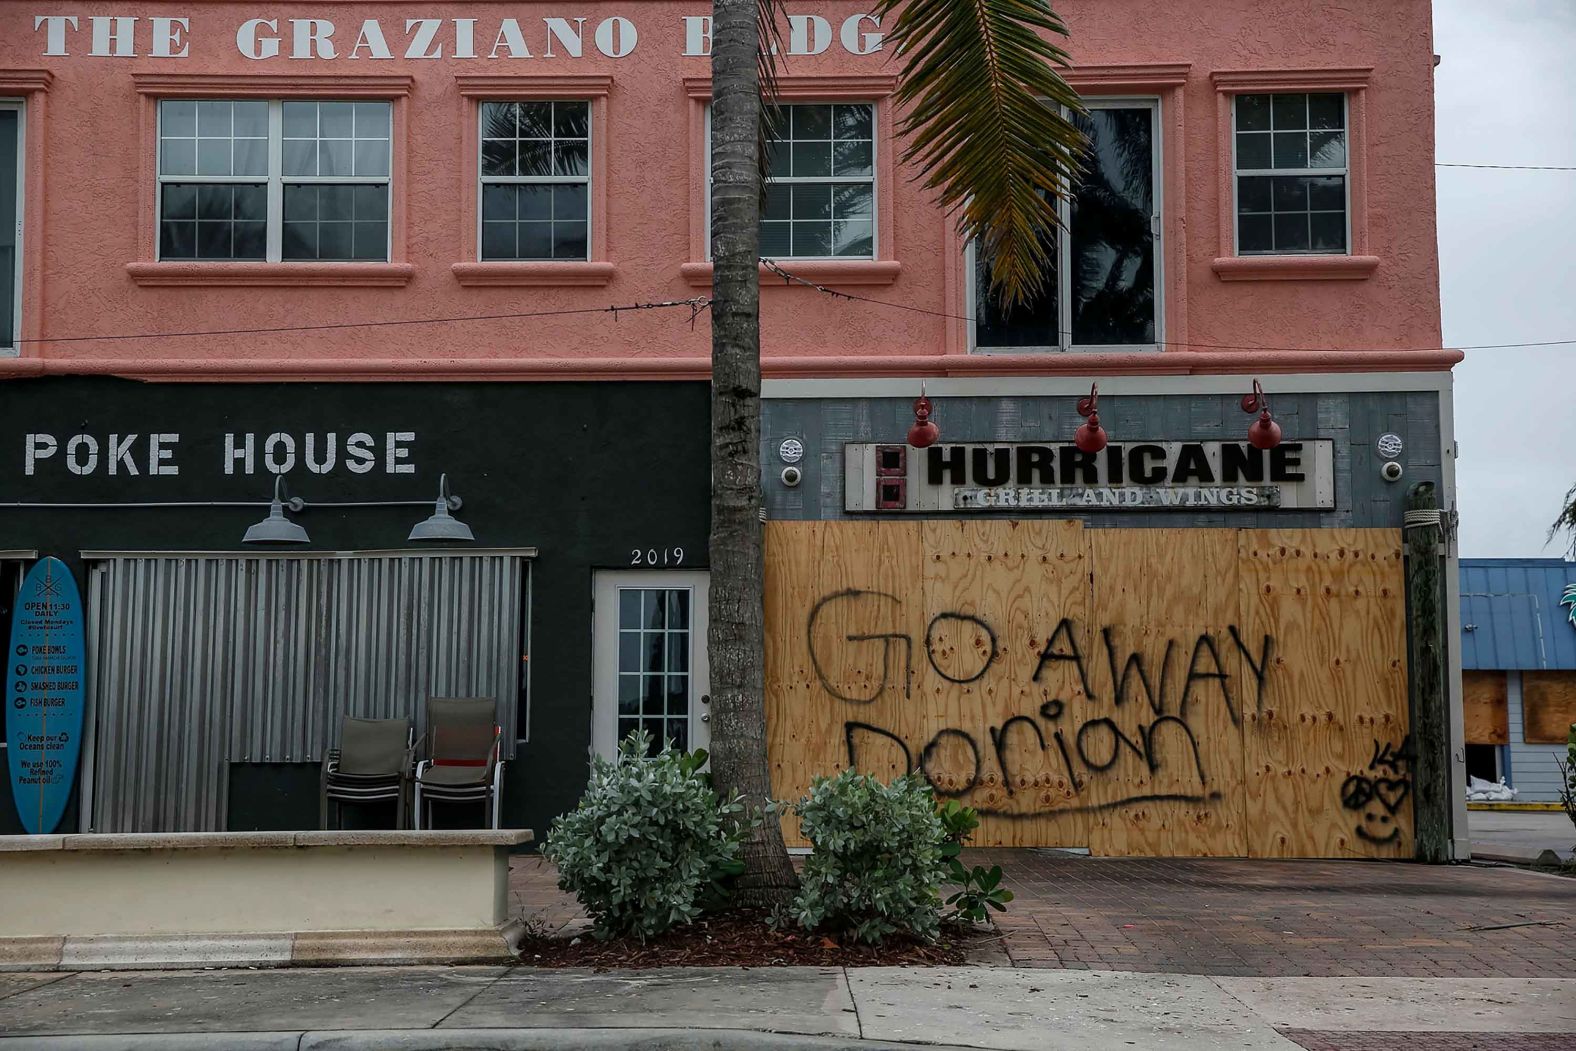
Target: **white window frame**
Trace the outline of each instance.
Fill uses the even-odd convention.
[[[1231,195],[1232,249],[1234,257],[1249,259],[1282,256],[1340,257],[1352,255],[1352,188],[1351,159],[1352,141],[1350,91],[1308,88],[1295,91],[1243,91],[1232,94],[1229,108],[1231,155]],[[1240,214],[1238,202],[1241,177],[1278,176],[1298,176],[1311,177],[1341,175],[1344,189],[1345,250],[1341,253],[1322,250],[1255,252],[1244,254],[1240,247]],[[1296,95],[1339,94],[1342,100],[1346,164],[1342,168],[1260,169],[1240,169],[1237,158],[1237,140],[1238,136],[1237,105],[1243,95]],[[1273,151],[1273,124],[1271,138]]]
[[[817,99],[792,98],[778,101],[780,106],[806,105],[862,105],[870,107],[872,119],[872,170],[870,175],[872,208],[872,248],[869,256],[803,256],[763,257],[778,262],[832,261],[851,262],[871,262],[881,259],[880,226],[881,203],[880,182],[880,105],[876,98],[849,98]],[[706,259],[710,262],[712,185],[711,107],[708,103],[705,107],[705,138],[704,232],[706,247]],[[805,183],[848,181],[861,181],[856,179],[842,179],[834,176],[803,179]],[[788,184],[798,181],[788,176]]]
[[[1151,229],[1154,239],[1154,301],[1156,342],[1141,344],[1073,344],[1071,340],[1071,268],[1067,264],[1071,255],[1070,201],[1062,200],[1057,207],[1063,223],[1057,234],[1058,272],[1058,346],[997,347],[978,347],[975,317],[977,261],[973,241],[964,246],[964,277],[965,315],[968,319],[968,346],[970,353],[1011,355],[1018,354],[1159,352],[1165,344],[1165,243],[1163,237],[1164,195],[1163,168],[1164,148],[1160,98],[1156,96],[1108,96],[1082,99],[1087,109],[1149,109],[1151,113],[1152,185]]]
[[[477,123],[476,188],[475,258],[480,262],[495,263],[565,263],[592,260],[596,218],[593,180],[596,176],[595,165],[596,104],[592,99],[567,96],[547,98],[479,98],[475,110],[475,118]],[[530,185],[551,185],[581,182],[586,186],[587,210],[586,252],[582,259],[552,257],[539,259],[489,259],[483,254],[482,241],[484,226],[483,191],[487,184]],[[483,170],[483,153],[485,142],[482,123],[484,109],[489,104],[524,104],[534,102],[578,102],[587,107],[587,170],[584,176],[559,175],[539,176],[486,176]]]
[[[154,258],[162,262],[162,187],[167,183],[185,184],[220,183],[251,185],[266,183],[266,244],[264,260],[237,260],[177,258],[169,262],[211,264],[220,266],[262,262],[292,265],[380,265],[392,262],[394,195],[393,143],[396,130],[393,101],[388,99],[286,98],[266,100],[268,108],[267,176],[238,176],[166,175],[162,171],[163,107],[164,101],[217,101],[234,102],[259,100],[218,95],[211,98],[190,99],[159,99],[156,104],[155,151],[154,222],[152,231]],[[341,102],[354,103],[380,102],[389,107],[389,174],[385,176],[284,176],[282,170],[282,112],[285,101],[315,103]],[[282,259],[283,195],[285,182],[293,184],[325,184],[384,185],[388,188],[385,249],[382,259],[354,260]]]
[[[22,300],[25,251],[24,239],[25,231],[27,109],[25,99],[0,99],[0,109],[17,113],[15,232],[12,320],[12,331],[9,335],[10,347],[0,347],[0,357],[15,357],[21,354],[23,304]]]

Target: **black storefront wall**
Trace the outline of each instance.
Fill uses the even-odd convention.
[[[0,382],[0,550],[33,550],[63,558],[86,588],[85,551],[243,551],[242,534],[267,511],[265,506],[128,508],[121,503],[267,501],[280,468],[290,494],[308,502],[295,518],[312,538],[301,550],[367,551],[420,550],[406,539],[413,524],[428,515],[443,472],[465,504],[455,515],[475,530],[475,549],[532,547],[530,739],[507,770],[504,822],[538,829],[575,803],[586,779],[592,695],[592,572],[629,566],[635,551],[683,549],[685,569],[705,569],[709,480],[707,387],[702,383],[619,383],[147,384],[115,379],[72,377]],[[232,769],[230,827],[313,827],[317,820],[316,763],[272,763]],[[427,500],[428,507],[324,508],[314,502]],[[7,779],[0,789],[0,833],[20,833]],[[81,775],[61,829],[77,829]],[[17,508],[16,503],[93,504],[92,508]]]

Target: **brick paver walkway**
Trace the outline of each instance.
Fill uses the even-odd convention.
[[[1420,1047],[1432,1051],[1569,1051],[1576,1046],[1576,1034],[1562,1033],[1547,1034],[1459,1032],[1420,1032],[1318,1031],[1283,1029],[1279,1033],[1310,1051],[1417,1051]]]
[[[1045,850],[970,850],[973,863],[1001,864],[1016,899],[999,919],[999,951],[986,951],[981,961],[1032,967],[1118,970],[1221,975],[1419,977],[1570,977],[1576,974],[1576,880],[1500,868],[1371,862],[1186,859],[1095,859]],[[516,913],[554,930],[585,923],[573,898],[557,889],[552,865],[535,856],[515,859],[510,885]]]

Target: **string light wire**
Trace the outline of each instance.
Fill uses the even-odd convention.
[[[303,333],[356,329],[518,320],[608,314],[616,320],[620,314],[656,310],[687,309],[691,326],[712,304],[711,297],[698,297],[593,307],[403,319],[388,319],[258,327],[20,338],[17,343],[72,343],[94,341],[121,341]],[[974,323],[974,316],[860,295],[827,286],[793,274],[774,261],[762,259],[761,266],[787,283],[807,288],[832,298],[945,319]],[[1576,346],[1576,338],[1442,347],[1382,348],[1406,352],[1454,350],[1468,351]],[[1311,348],[1249,344],[1226,344],[1157,339],[1155,345],[1182,348],[1234,351],[1297,352]]]

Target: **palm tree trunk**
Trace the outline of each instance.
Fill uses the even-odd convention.
[[[724,795],[738,789],[752,808],[764,808],[771,796],[764,707],[764,558],[761,520],[759,298],[758,249],[761,178],[759,162],[760,98],[758,0],[714,0],[712,46],[711,216],[713,373],[711,390],[712,464],[709,651],[712,732],[711,769],[716,786]],[[743,850],[746,870],[736,886],[740,905],[773,905],[785,899],[796,883],[777,819],[769,814]]]

